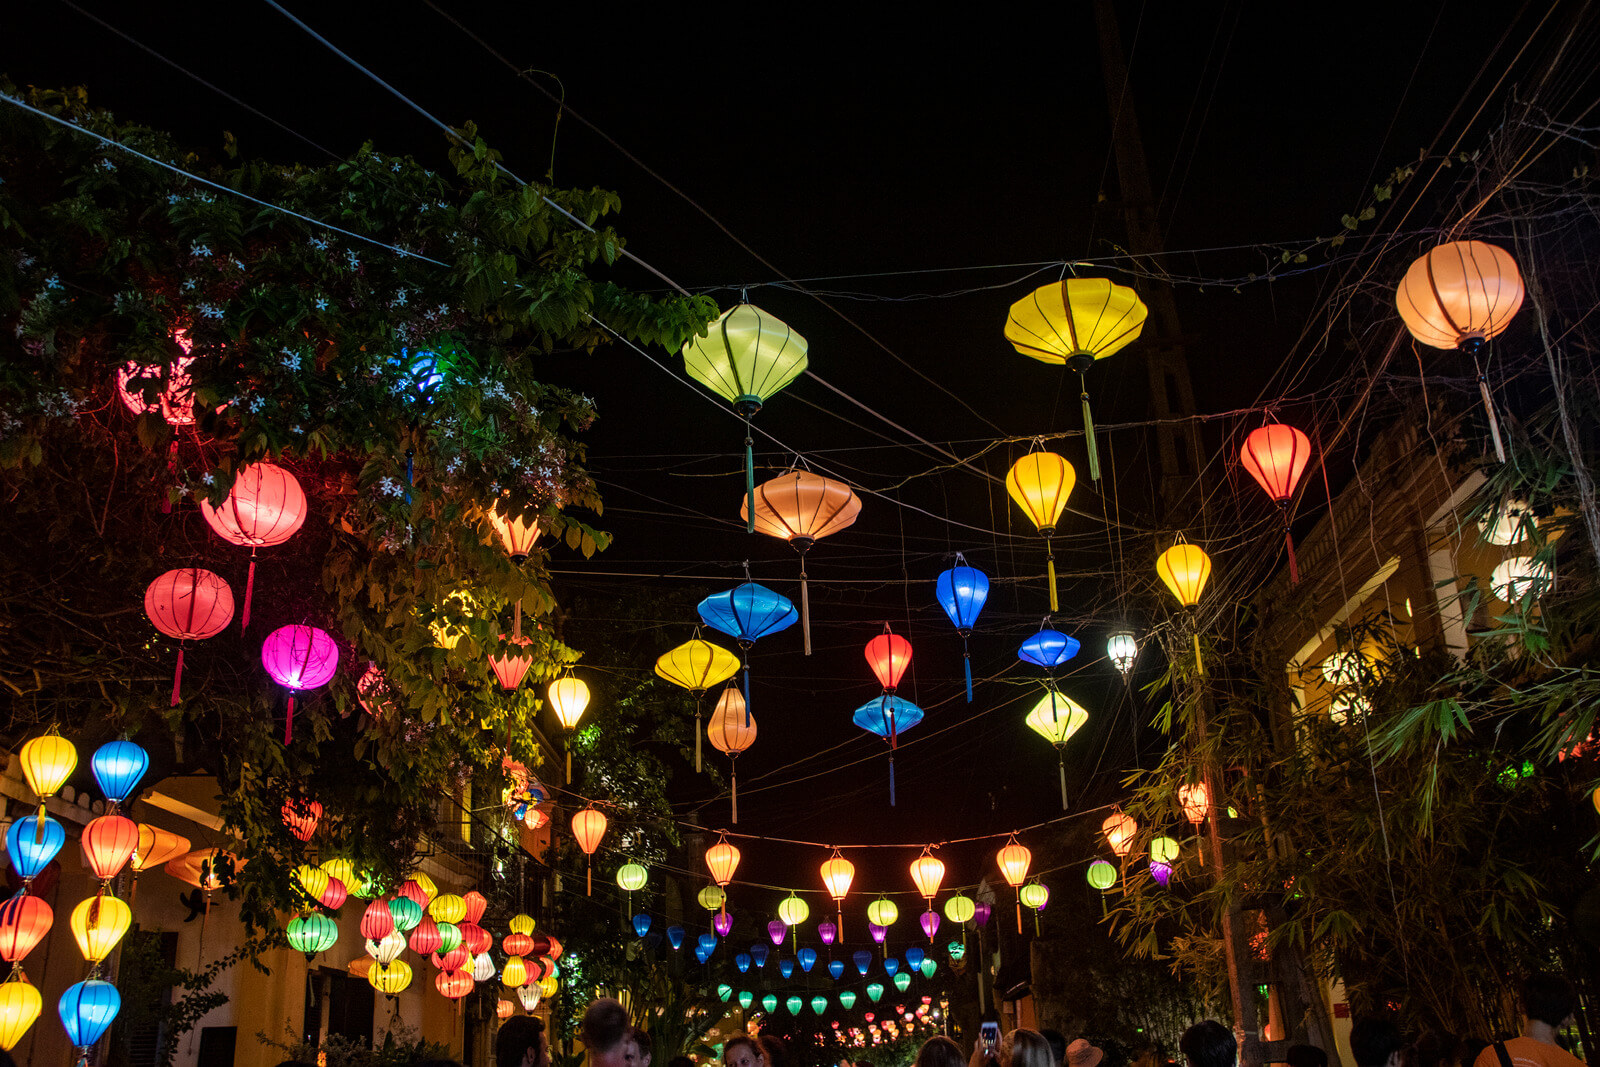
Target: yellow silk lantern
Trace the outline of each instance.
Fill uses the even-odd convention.
[[[806,902],[792,892],[789,897],[780,902],[777,911],[779,919],[786,925],[790,927],[796,927],[805,922],[809,916],[809,907]]]
[[[1025,718],[1026,725],[1054,745],[1058,752],[1058,773],[1063,811],[1068,805],[1064,766],[1064,745],[1088,720],[1088,712],[1074,701],[1050,687]]]
[[[329,883],[331,876],[326,870],[308,865],[302,865],[296,868],[295,875],[301,887],[312,901],[320,901]]]
[[[91,963],[98,963],[107,957],[131,927],[132,913],[127,904],[114,896],[107,894],[82,900],[74,909],[70,917],[70,928],[84,958]]]
[[[887,898],[881,897],[868,905],[867,914],[869,921],[879,926],[887,927],[892,925],[898,919],[898,907]]]
[[[700,890],[697,896],[698,903],[707,911],[718,911],[724,906],[726,899],[726,893],[721,887],[714,885],[707,885]]]
[[[465,900],[460,896],[453,894],[441,894],[430,901],[427,914],[437,922],[455,924],[459,923],[465,918],[467,909]]]
[[[705,861],[714,880],[718,886],[725,887],[731,882],[741,858],[740,850],[722,839],[708,849],[705,855]]]
[[[514,988],[523,986],[527,982],[528,976],[525,960],[519,956],[509,956],[502,969],[501,978],[503,985]]]
[[[1076,479],[1075,471],[1065,459],[1049,451],[1034,451],[1013,463],[1006,480],[1007,492],[1046,539],[1050,611],[1059,611],[1051,537],[1064,510]]]
[[[1098,481],[1100,476],[1095,432],[1084,373],[1097,359],[1109,357],[1140,336],[1148,311],[1133,289],[1100,278],[1072,279],[1041,287],[1011,306],[1004,333],[1019,353],[1049,364],[1064,365],[1080,374],[1080,396],[1091,480]]]
[[[696,636],[689,641],[670,650],[657,659],[654,673],[673,684],[687,689],[696,696],[697,712],[697,728],[695,732],[695,769],[698,774],[702,769],[702,752],[701,733],[698,728],[700,697],[704,691],[733,677],[739,672],[740,660],[736,655],[717,644],[699,638],[696,627]]]
[[[1179,845],[1174,839],[1164,836],[1159,836],[1152,839],[1150,847],[1151,858],[1157,862],[1171,864],[1177,859],[1179,852]]]
[[[508,922],[508,928],[512,933],[530,936],[535,929],[536,923],[533,917],[520,912]]]
[[[1180,532],[1177,542],[1159,556],[1155,567],[1160,578],[1185,609],[1192,609],[1197,605],[1203,590],[1209,579],[1212,567],[1209,556],[1198,546],[1186,542]],[[1204,675],[1198,632],[1194,629],[1192,636],[1198,674]]]
[[[412,873],[410,880],[415,883],[429,902],[438,894],[438,888],[435,882],[421,870]]]
[[[590,692],[586,683],[574,676],[569,668],[564,676],[551,683],[548,692],[551,706],[561,724],[569,732],[566,758],[566,778],[569,785],[572,779],[571,734],[589,704]]]
[[[353,862],[347,858],[339,857],[329,859],[320,864],[320,868],[332,878],[337,878],[348,887],[357,883],[357,877]]]
[[[854,865],[840,855],[836,848],[831,857],[822,864],[820,870],[822,880],[830,896],[836,902],[838,936],[843,944],[842,902],[848,892],[855,873]]]
[[[928,901],[931,909],[931,903],[938,891],[946,871],[945,864],[932,855],[929,849],[925,848],[921,856],[910,864],[910,873],[920,895]]]
[[[368,983],[380,993],[390,996],[396,995],[408,987],[413,977],[412,967],[403,960],[396,960],[386,965],[378,963],[371,967],[367,974]]]
[[[46,800],[56,794],[77,766],[77,749],[68,741],[57,734],[53,725],[48,732],[25,743],[19,753],[22,771],[30,787],[39,798],[35,843],[43,841],[43,822]]]
[[[546,997],[554,996],[558,990],[558,979],[552,974],[541,979],[539,983],[539,989],[541,996]]]
[[[11,1052],[41,1014],[42,998],[38,990],[20,976],[20,971],[14,971],[12,979],[0,984],[0,1049]]]

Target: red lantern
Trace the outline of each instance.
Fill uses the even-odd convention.
[[[0,959],[15,964],[22,960],[48,934],[53,922],[53,911],[44,900],[36,896],[25,894],[11,898],[0,904]]]
[[[320,904],[331,910],[336,911],[348,900],[348,887],[342,879],[330,876],[327,885],[319,899]]]
[[[409,940],[409,944],[412,950],[423,956],[428,956],[437,952],[442,945],[442,938],[435,921],[430,917],[424,917],[412,931]]]
[[[442,955],[436,952],[430,956],[430,960],[437,969],[443,971],[457,971],[463,968],[470,960],[470,956],[464,945],[459,945]]]
[[[114,879],[131,858],[139,842],[138,825],[132,820],[119,815],[105,815],[92,820],[85,826],[81,836],[80,843],[85,865],[100,881],[107,882]]]
[[[457,925],[462,938],[462,944],[475,956],[489,951],[492,946],[492,935],[480,925],[470,920],[465,920]]]
[[[376,664],[369,661],[367,668],[356,684],[357,701],[365,712],[376,719],[390,704],[391,695],[387,681]]]
[[[544,950],[542,954],[548,955],[553,959],[559,959],[563,951],[563,947],[559,939],[552,935],[546,935],[544,939]]]
[[[318,801],[299,798],[291,798],[286,800],[281,810],[282,819],[293,835],[302,842],[308,842],[313,835],[323,812],[323,807]]]
[[[1247,436],[1241,451],[1243,465],[1279,508],[1282,517],[1292,583],[1298,583],[1298,570],[1289,524],[1288,504],[1309,460],[1310,442],[1306,435],[1296,428],[1280,424],[1268,424],[1253,431]]]
[[[526,956],[532,952],[534,947],[534,941],[531,936],[519,933],[511,933],[502,939],[502,947],[505,953],[510,956]]]
[[[520,685],[533,662],[533,655],[527,654],[509,653],[503,656],[489,655],[489,663],[493,672],[503,689],[509,692],[517,689]],[[521,647],[532,645],[532,640],[525,636],[511,637],[501,633],[501,640]]]
[[[248,629],[258,548],[281,544],[289,539],[303,524],[307,511],[306,497],[297,480],[287,471],[271,463],[260,461],[249,465],[239,472],[228,496],[220,508],[212,508],[209,501],[201,500],[201,510],[207,524],[221,537],[233,544],[252,549],[242,615],[242,628]]]
[[[472,992],[475,984],[471,974],[462,970],[442,971],[436,976],[435,983],[440,993],[447,998],[454,1000],[459,1000]]]
[[[210,571],[198,568],[181,568],[160,574],[146,589],[145,612],[159,631],[180,641],[180,645],[171,698],[171,707],[179,705],[184,655],[183,640],[205,639],[216,635],[227,627],[233,615],[234,603],[230,587],[221,577]]]
[[[415,880],[406,880],[396,891],[396,895],[405,897],[417,904],[419,908],[426,910],[430,898],[426,890]]]
[[[174,333],[174,339],[183,353],[168,364],[142,364],[130,360],[116,372],[116,388],[123,403],[133,414],[159,413],[166,422],[174,426],[187,426],[196,423],[192,390],[193,384],[189,369],[196,358],[188,354],[192,347],[184,331]],[[145,387],[153,378],[160,388],[152,403],[145,403]]]
[[[375,942],[380,941],[395,930],[395,923],[393,915],[385,901],[381,899],[374,899],[367,906],[363,914],[359,927],[362,937]]]
[[[886,623],[883,634],[871,640],[866,646],[865,657],[886,692],[894,692],[908,667],[912,656],[912,649],[909,641],[891,632]]]
[[[476,924],[480,922],[488,904],[487,899],[480,893],[474,890],[463,894],[463,900],[466,906],[465,920],[469,923]],[[487,948],[474,950],[475,953],[487,951]],[[526,772],[524,768],[524,777]]]

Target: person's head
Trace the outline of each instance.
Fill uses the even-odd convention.
[[[1003,1067],[1055,1067],[1055,1063],[1051,1060],[1051,1052],[1049,1044],[1039,1032],[1031,1029],[1017,1028],[1008,1035],[1011,1039],[1008,1056],[1003,1045],[1001,1063]]]
[[[1574,1014],[1576,1006],[1576,995],[1573,986],[1561,975],[1553,973],[1537,973],[1528,977],[1523,984],[1522,994],[1524,1013],[1530,1021],[1539,1021],[1558,1029]]]
[[[542,1020],[536,1017],[522,1015],[506,1019],[501,1025],[495,1039],[495,1067],[549,1067],[550,1063],[544,1024]]]
[[[722,1061],[724,1067],[765,1067],[765,1062],[761,1046],[755,1038],[740,1034],[733,1037],[724,1043]]]
[[[1099,1067],[1104,1058],[1103,1050],[1093,1045],[1088,1039],[1080,1037],[1071,1042],[1067,1047],[1064,1055],[1066,1067]]]
[[[927,1041],[920,1050],[915,1061],[914,1067],[965,1067],[966,1059],[957,1043],[947,1037],[935,1036]]]
[[[648,1032],[638,1027],[631,1027],[627,1040],[632,1058],[628,1067],[650,1067],[653,1052],[651,1040]]]
[[[1400,1031],[1396,1024],[1386,1016],[1371,1015],[1358,1017],[1354,1021],[1349,1039],[1352,1054],[1358,1067],[1399,1067],[1403,1043]]]
[[[1284,1056],[1289,1067],[1328,1067],[1329,1060],[1326,1052],[1315,1046],[1303,1044],[1296,1044],[1289,1047]]]
[[[627,1067],[628,1038],[631,1031],[631,1025],[627,1012],[617,1000],[610,998],[600,998],[591,1003],[584,1015],[580,1027],[580,1037],[586,1049],[589,1063],[593,1067]]]
[[[760,1047],[767,1067],[787,1067],[789,1058],[786,1044],[779,1038],[771,1034],[763,1033],[756,1038]]]
[[[1231,1031],[1215,1020],[1206,1020],[1189,1027],[1180,1037],[1179,1048],[1191,1067],[1234,1067],[1237,1051],[1237,1043]]]
[[[1058,1067],[1063,1061],[1065,1055],[1067,1042],[1064,1037],[1059,1031],[1052,1029],[1046,1029],[1039,1031],[1049,1045],[1052,1064]]]

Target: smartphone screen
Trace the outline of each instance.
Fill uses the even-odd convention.
[[[1000,1036],[1000,1028],[998,1022],[992,1021],[986,1021],[981,1024],[980,1031],[981,1038],[985,1046],[992,1051],[998,1047]]]

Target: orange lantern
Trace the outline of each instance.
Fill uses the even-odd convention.
[[[869,641],[865,650],[865,656],[870,667],[887,693],[893,694],[908,667],[912,657],[912,647],[909,641],[893,633],[886,623],[882,634]]]
[[[789,542],[801,556],[801,614],[805,656],[811,654],[808,592],[805,567],[806,552],[817,540],[847,528],[856,520],[861,508],[861,501],[846,483],[801,470],[791,470],[755,487],[753,496],[741,506],[741,516],[753,521],[754,530]]]
[[[933,899],[938,891],[945,873],[945,866],[943,862],[932,856],[930,848],[925,847],[920,857],[910,864],[910,873],[920,895],[926,899],[928,912],[932,912]],[[923,925],[931,944],[936,928],[936,922],[931,922],[924,917]]]
[[[15,965],[37,946],[50,930],[53,922],[53,911],[43,899],[24,893],[0,903],[0,958]]]
[[[170,860],[189,851],[191,842],[187,839],[164,829],[141,823],[138,827],[139,839],[131,864],[133,871],[140,872],[165,864]]]
[[[459,1000],[471,993],[475,984],[471,974],[463,970],[440,971],[436,976],[435,983],[439,992],[448,999]]]
[[[518,647],[519,651],[512,651],[502,656],[490,655],[488,658],[491,669],[504,690],[510,692],[518,688],[533,663],[533,655],[519,650],[532,644],[531,638],[523,636],[508,637],[501,633],[500,640]]]
[[[498,1018],[503,1020],[509,1018],[514,1014],[515,1006],[513,1002],[508,1000],[498,999],[496,1005],[496,1013]]]
[[[841,943],[843,942],[842,909],[842,902],[848,892],[854,877],[855,869],[853,864],[842,857],[836,847],[831,857],[821,865],[820,873],[825,886],[831,898],[835,901],[838,912],[837,923]]]
[[[729,685],[722,694],[707,724],[706,732],[712,746],[730,757],[731,799],[732,822],[737,824],[737,790],[736,757],[752,745],[757,735],[757,726],[748,711],[744,698],[737,685]]]
[[[1415,340],[1434,348],[1465,351],[1472,357],[1497,456],[1502,463],[1506,458],[1486,377],[1479,363],[1479,353],[1486,341],[1504,331],[1524,300],[1524,286],[1514,258],[1506,251],[1488,243],[1468,240],[1442,244],[1412,263],[1397,289],[1396,304],[1403,321]]]
[[[1206,819],[1209,808],[1209,794],[1207,785],[1202,782],[1180,786],[1177,792],[1180,805],[1187,820],[1197,826]]]
[[[1126,856],[1133,846],[1135,835],[1137,831],[1137,823],[1132,817],[1121,813],[1114,813],[1102,822],[1102,832],[1111,850],[1119,857]]]
[[[1275,423],[1259,427],[1248,435],[1241,450],[1241,460],[1246,469],[1279,508],[1283,524],[1292,583],[1298,583],[1298,571],[1290,527],[1288,506],[1309,459],[1310,441],[1303,432],[1293,427]]]
[[[303,525],[307,512],[307,499],[297,480],[286,470],[270,462],[258,461],[239,471],[232,488],[221,506],[213,508],[208,500],[200,501],[202,516],[215,533],[232,544],[251,548],[247,585],[241,616],[242,629],[248,629],[258,548],[279,545],[291,538]]]
[[[589,858],[587,878],[587,893],[592,896],[592,856],[599,846],[607,825],[607,817],[591,805],[575,814],[572,820],[573,833],[580,847]]]
[[[309,842],[315,831],[323,811],[323,807],[318,801],[292,797],[283,804],[281,814],[284,824],[297,839],[303,842]]]
[[[105,815],[92,820],[85,826],[80,839],[80,843],[85,865],[101,882],[108,882],[116,877],[133,856],[139,842],[139,828],[133,820],[119,815]]]
[[[1009,885],[1018,890],[1017,909],[1017,922],[1019,935],[1022,931],[1020,887],[1026,879],[1031,862],[1031,851],[1017,842],[1014,834],[1008,838],[1008,843],[997,853],[997,861],[1002,873]]]
[[[707,850],[705,860],[714,881],[720,887],[725,887],[730,884],[741,858],[740,850],[722,838]]]
[[[490,525],[499,536],[508,555],[515,564],[519,565],[528,557],[541,532],[538,520],[527,521],[521,514],[511,517],[506,516],[501,509],[505,501],[501,499],[486,514]],[[521,596],[515,601],[513,638],[521,641]],[[513,689],[517,686],[508,686]]]

